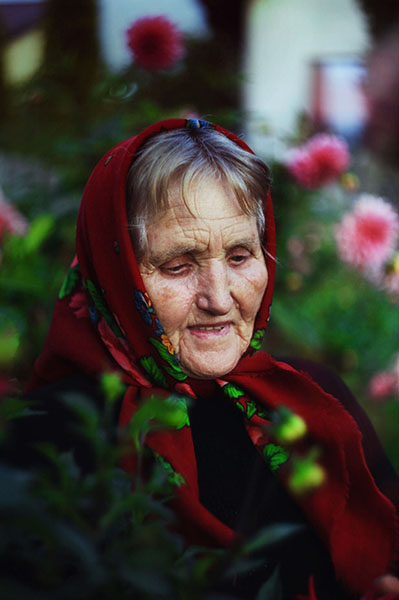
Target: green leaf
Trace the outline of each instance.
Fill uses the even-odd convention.
[[[316,461],[320,453],[320,449],[316,446],[312,446],[307,455],[293,458],[292,472],[288,482],[288,486],[291,492],[298,495],[302,495],[310,492],[321,486],[325,482],[326,474],[324,468]]]
[[[76,530],[70,526],[68,522],[54,522],[53,534],[60,546],[66,550],[76,559],[76,563],[79,564],[80,569],[84,568],[91,576],[95,577],[99,569],[99,558],[96,547],[94,545],[93,540],[82,531]]]
[[[124,392],[127,386],[123,383],[119,374],[115,372],[110,373],[102,373],[100,380],[100,385],[103,392],[106,398],[109,403],[113,404],[115,400],[121,396]]]
[[[40,414],[44,414],[44,411],[31,410],[29,402],[18,397],[7,397],[1,399],[0,406],[0,419],[11,420],[17,418],[35,415]]]
[[[181,429],[185,426],[190,426],[187,403],[189,400],[185,397],[178,395],[172,394],[165,399],[166,405],[170,408],[172,412],[170,417],[171,425],[172,421],[176,429]]]
[[[80,276],[80,270],[78,264],[68,270],[61,287],[58,298],[61,300],[72,292],[76,286],[79,280]]]
[[[139,408],[134,414],[129,423],[129,429],[136,447],[136,449],[140,449],[140,438],[150,431],[157,429],[161,427],[165,428],[180,429],[188,424],[187,408],[185,402],[177,404],[172,400],[161,398],[155,395],[151,395]]]
[[[0,332],[0,365],[6,365],[10,363],[15,357],[18,351],[20,344],[20,334],[16,327],[12,324],[1,331]]]
[[[283,593],[280,576],[279,567],[277,567],[273,572],[271,576],[260,588],[255,600],[283,600]]]
[[[85,284],[93,301],[95,306],[100,313],[104,315],[109,310],[104,301],[102,294],[98,291],[96,287],[92,281],[86,278]]]
[[[7,492],[0,494],[0,511],[4,511],[4,513],[12,508],[16,510],[21,503],[22,503],[24,507],[29,503],[29,488],[33,480],[33,473],[15,468],[6,465],[0,464],[0,489]]]
[[[94,284],[91,280],[85,280],[85,283],[96,308],[102,315],[109,326],[113,332],[117,337],[123,337],[122,331],[120,329],[115,320],[104,299],[103,294],[99,292]]]
[[[187,375],[179,368],[179,370],[169,367],[165,366],[165,371],[169,373],[172,377],[178,381],[183,381],[187,379]]]
[[[275,471],[283,464],[288,460],[289,456],[289,452],[285,449],[273,443],[269,443],[264,447],[263,451],[263,455],[266,461],[269,465],[271,470]]]
[[[247,402],[247,411],[246,415],[249,420],[255,413],[256,413],[257,409],[255,402],[252,400],[251,400]]]
[[[256,351],[260,350],[265,333],[265,329],[258,329],[254,334],[250,343],[250,347],[255,349]]]
[[[146,372],[154,382],[162,387],[167,389],[168,385],[166,379],[163,374],[161,370],[158,366],[154,358],[150,356],[144,357],[139,361],[142,366]]]
[[[281,523],[283,524],[276,524],[268,526],[262,529],[254,538],[244,545],[243,550],[244,553],[249,554],[259,550],[262,550],[273,544],[289,537],[299,532],[304,527],[296,524]]]
[[[161,356],[171,367],[167,370],[169,374],[179,381],[184,381],[187,377],[182,371],[180,367],[176,362],[174,356],[169,351],[162,343],[157,340],[153,338],[149,338],[150,343],[155,347]]]
[[[237,398],[241,397],[245,395],[243,391],[231,383],[228,383],[222,387],[223,391],[228,397],[233,398]]]
[[[180,487],[181,485],[185,485],[185,478],[179,473],[175,471],[170,463],[160,455],[156,454],[156,459],[159,464],[165,469],[168,474],[168,481],[174,486]]]
[[[191,545],[186,547],[182,555],[177,559],[176,564],[188,562],[194,559],[196,560],[198,556],[206,553],[211,554],[215,556],[215,558],[220,558],[224,557],[224,549],[216,548],[212,548],[196,545]]]
[[[135,593],[124,597],[137,598],[172,598],[172,591],[170,588],[170,583],[159,569],[152,568],[149,564],[147,567],[139,568],[135,566],[131,567],[128,572],[124,573],[126,580],[132,587],[135,591]]]
[[[32,222],[28,234],[23,239],[23,249],[26,254],[31,254],[38,250],[41,245],[52,232],[54,225],[54,217],[50,214],[46,213],[39,216]]]
[[[239,558],[232,563],[228,568],[223,575],[223,579],[230,579],[238,575],[249,574],[249,572],[260,567],[265,564],[265,558],[255,559]]]
[[[100,417],[99,412],[93,401],[83,394],[76,392],[69,391],[62,394],[62,399],[65,405],[73,411],[79,417],[79,429],[85,432],[87,437],[91,438],[97,436],[100,422]]]

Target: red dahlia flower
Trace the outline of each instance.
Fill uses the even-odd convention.
[[[161,16],[155,17],[146,17],[136,20],[127,31],[127,43],[138,65],[151,71],[155,71],[171,67],[184,55],[184,43],[182,35],[175,25],[165,17]]]
[[[307,189],[313,189],[327,184],[333,181],[347,169],[350,161],[350,155],[346,142],[336,136],[324,134],[318,134],[312,138],[304,145],[291,151],[286,162],[287,169],[291,174],[298,184]]]

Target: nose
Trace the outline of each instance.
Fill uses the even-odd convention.
[[[230,284],[226,267],[222,264],[216,262],[209,265],[204,271],[199,274],[198,281],[198,290],[196,300],[197,307],[206,312],[216,315],[225,315],[231,310],[233,303]]]

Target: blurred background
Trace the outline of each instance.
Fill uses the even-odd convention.
[[[110,147],[158,119],[176,116],[212,120],[239,134],[271,165],[278,240],[277,284],[271,322],[264,348],[277,356],[300,355],[325,363],[340,373],[369,414],[394,465],[399,469],[399,259],[398,248],[399,34],[397,2],[365,0],[70,0],[0,1],[0,353],[2,393],[16,393],[22,389],[45,338],[55,298],[74,253],[74,228],[82,190],[94,165]]]

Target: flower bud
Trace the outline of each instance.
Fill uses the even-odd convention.
[[[298,415],[293,413],[287,409],[281,407],[277,414],[276,421],[272,428],[272,433],[276,439],[281,444],[291,444],[299,440],[306,434],[307,428],[305,421]]]
[[[326,474],[323,468],[316,462],[312,456],[308,456],[307,458],[295,459],[293,466],[293,472],[288,482],[289,489],[296,495],[303,495],[315,490],[323,484],[326,478]]]

